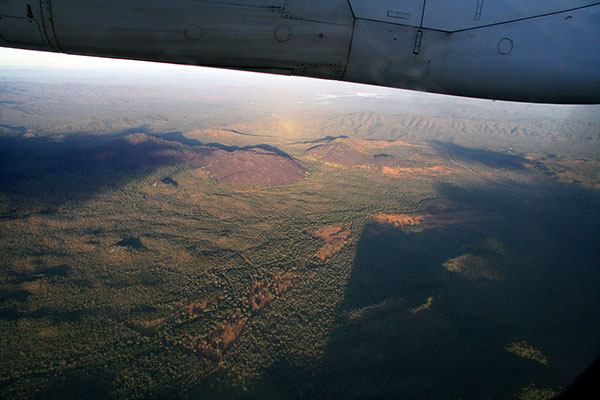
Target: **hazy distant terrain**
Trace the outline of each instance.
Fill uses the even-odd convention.
[[[268,398],[547,399],[562,391],[600,354],[600,119],[600,106],[570,107],[516,104],[435,96],[363,86],[280,79],[248,82],[203,79],[180,81],[143,76],[103,77],[7,68],[0,79],[0,372],[0,397],[5,398]]]

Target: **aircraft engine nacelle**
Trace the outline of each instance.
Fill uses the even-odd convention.
[[[525,2],[520,0],[213,0],[0,0],[0,46],[88,55],[208,66],[332,79],[433,92],[484,98],[553,103],[600,103],[600,2],[585,0],[545,0],[541,2]]]

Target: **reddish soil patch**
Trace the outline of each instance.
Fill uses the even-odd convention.
[[[252,313],[259,311],[276,299],[276,296],[280,295],[290,289],[292,285],[292,275],[283,275],[277,274],[272,277],[271,281],[253,281],[251,289],[246,301],[246,305]]]
[[[255,312],[260,310],[267,306],[274,298],[270,291],[269,285],[261,282],[253,281],[252,284],[252,288],[250,293],[248,296],[248,305],[251,312]]]
[[[292,279],[290,276],[286,275],[282,276],[280,275],[276,275],[273,279],[273,280],[272,284],[275,290],[277,295],[279,295],[285,292],[291,288],[292,284]]]
[[[404,167],[408,165],[406,162],[386,153],[380,153],[373,156],[363,151],[364,148],[379,149],[366,141],[362,141],[357,143],[348,139],[338,141],[316,146],[307,150],[306,154],[310,156],[321,160],[327,163],[348,166],[379,166]],[[366,144],[363,146],[359,143]]]
[[[407,168],[409,165],[409,163],[396,157],[382,153],[374,156],[374,160],[373,164],[379,167],[404,168]]]
[[[221,326],[212,333],[208,341],[200,341],[194,338],[187,338],[181,345],[184,349],[200,355],[212,361],[219,362],[223,360],[225,353],[233,344],[241,334],[249,318],[242,318],[231,324],[225,324]],[[261,281],[253,280],[251,288],[244,302],[244,306],[253,314],[266,307],[280,295],[290,289],[293,283],[293,276],[288,274],[276,274],[269,279]],[[185,307],[185,311],[192,313],[195,309],[205,309],[206,303],[193,303]]]
[[[348,244],[348,240],[351,234],[350,228],[345,228],[342,226],[334,226],[330,227],[324,227],[310,232],[313,236],[324,240],[326,243],[314,256],[322,261],[338,253]]]
[[[156,334],[157,328],[165,322],[166,318],[160,318],[155,320],[149,321],[132,321],[126,324],[127,326],[138,331],[139,332],[144,335],[149,336]]]
[[[201,311],[205,310],[208,306],[209,302],[208,300],[205,300],[201,302],[195,302],[188,305],[184,307],[184,312],[190,315],[191,316],[200,312]]]
[[[246,323],[247,319],[242,319],[234,324],[228,325],[223,326],[220,331],[218,337],[219,341],[219,345],[217,347],[221,348],[223,352],[228,349],[235,340],[241,333]]]
[[[422,223],[431,216],[427,215],[422,215],[400,214],[390,214],[380,213],[372,218],[377,222],[383,224],[391,224],[397,227],[406,226],[413,226],[422,224]]]
[[[439,166],[415,168],[396,168],[384,166],[381,172],[385,175],[396,177],[405,177],[411,175],[417,175],[429,177],[435,177],[446,176],[451,174],[455,172],[454,170],[443,166]]]
[[[343,230],[343,226],[329,226],[331,227],[326,227],[320,228],[310,232],[314,237],[323,239],[324,240],[328,243],[335,239],[335,235],[336,235]]]
[[[241,334],[246,324],[247,320],[245,317],[232,324],[225,324],[218,328],[212,335],[213,339],[208,343],[204,343],[200,342],[196,339],[188,339],[182,343],[182,347],[187,350],[199,354],[208,359],[217,362],[222,361],[224,354]]]
[[[306,179],[305,169],[295,160],[272,151],[256,148],[251,149],[230,151],[216,150],[202,160],[202,164],[207,172],[220,183],[238,186],[274,186],[287,185]]]
[[[367,165],[372,163],[373,159],[368,155],[358,151],[343,143],[335,143],[331,144],[328,144],[317,146],[307,150],[306,154],[327,162],[349,166],[360,165]]]

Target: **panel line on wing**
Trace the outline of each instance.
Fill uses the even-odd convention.
[[[58,42],[55,32],[53,22],[51,7],[51,0],[40,0],[40,6],[42,17],[42,24],[49,46],[55,51],[59,52],[63,52]]]
[[[430,29],[442,32],[453,33],[463,32],[468,31],[495,26],[524,21],[531,20],[538,18],[556,15],[580,10],[589,8],[594,7],[600,5],[600,1],[596,3],[587,5],[570,9],[558,11],[526,17],[494,23],[484,25],[480,25],[462,29],[450,31],[425,27],[426,29]]]

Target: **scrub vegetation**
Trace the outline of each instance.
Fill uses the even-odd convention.
[[[492,124],[479,115],[455,119],[342,111],[329,115],[257,116],[237,104],[223,110],[197,108],[196,115],[176,108],[177,97],[156,99],[148,91],[115,88],[112,95],[93,87],[1,83],[1,110],[0,165],[0,397],[5,398],[289,398],[550,398],[573,381],[600,351],[599,274],[600,208],[597,123],[529,121]],[[594,133],[583,153],[570,145],[591,129]],[[476,130],[483,129],[470,146],[462,141]],[[79,92],[71,104],[58,101]]]

